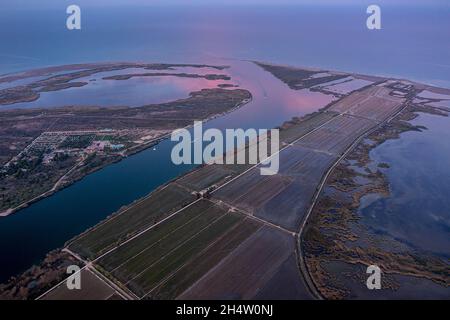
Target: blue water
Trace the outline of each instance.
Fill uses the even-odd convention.
[[[286,64],[312,66],[371,74],[394,75],[450,87],[450,24],[448,4],[419,7],[404,6],[383,8],[383,30],[371,32],[365,28],[366,6],[334,7],[289,6],[279,7],[229,6],[154,7],[150,6],[108,6],[108,0],[100,7],[82,6],[82,31],[68,31],[65,27],[67,1],[53,1],[42,8],[23,8],[24,1],[2,0],[0,12],[0,74],[10,73],[44,66],[86,62],[113,61],[126,61],[233,64],[232,75],[242,87],[251,90],[254,97],[252,103],[235,112],[207,123],[212,127],[271,128],[294,116],[315,111],[328,102],[319,94],[307,94],[291,91],[285,85],[251,63],[238,62],[234,59],[248,59],[268,61]],[[170,159],[171,142],[165,141],[157,146],[157,150],[150,149],[97,172],[64,190],[0,221],[0,282],[38,262],[47,252],[62,245],[67,240],[96,223],[119,208],[146,194],[165,182],[192,168],[172,166]]]
[[[98,1],[78,0],[82,10],[82,31],[68,31],[65,26],[66,8],[72,1],[38,1],[44,4],[40,9],[38,2],[28,9],[18,0],[1,0],[4,10],[0,10],[0,73],[12,72],[40,66],[82,62],[121,60],[135,60],[177,62],[201,62],[212,56],[263,60],[288,64],[314,66],[371,74],[394,75],[450,87],[450,2],[437,0],[404,1],[397,5],[390,5],[399,1],[382,1],[382,31],[369,31],[366,27],[366,10],[368,1],[355,1],[355,5],[345,6],[340,5],[316,6],[306,5],[300,0],[293,6],[205,6],[168,6],[112,5],[118,0],[102,1],[102,5],[89,5]]]
[[[176,166],[172,164],[170,156],[173,145],[172,141],[166,140],[156,146],[156,150],[148,149],[90,175],[73,185],[14,214],[0,220],[0,282],[38,262],[52,249],[62,246],[64,242],[100,221],[123,206],[147,194],[164,183],[192,169],[194,166]],[[272,128],[281,124],[287,119],[316,111],[330,102],[332,97],[317,93],[292,90],[286,85],[253,63],[227,60],[220,60],[220,64],[226,63],[232,66],[228,71],[234,81],[242,87],[251,90],[253,97],[251,102],[236,111],[212,120],[205,124],[204,128],[217,128],[222,130],[228,128]]]
[[[124,74],[149,73],[155,73],[141,68],[131,68],[118,71],[101,72],[90,76],[77,79],[75,81],[88,83],[81,87],[75,87],[57,91],[41,92],[39,99],[31,102],[19,103],[1,106],[1,109],[32,108],[47,108],[76,105],[79,106],[91,106],[93,105],[105,107],[122,106],[139,107],[148,104],[154,104],[167,102],[185,98],[189,96],[189,93],[203,89],[217,87],[218,84],[229,83],[229,81],[219,80],[208,80],[201,78],[194,78],[170,76],[154,76],[134,77],[125,81],[121,80],[103,79],[106,77]],[[211,69],[205,68],[198,69],[194,71],[193,68],[177,68],[173,70],[166,71],[167,74],[182,73],[187,69],[196,74],[204,74],[211,73]],[[26,79],[3,84],[6,88],[20,85],[20,83],[27,84]],[[224,74],[222,71],[217,74]],[[39,78],[48,78],[48,76]]]
[[[450,145],[447,140],[450,135],[450,118],[426,114],[421,114],[418,118],[411,122],[415,125],[425,126],[427,130],[420,132],[412,131],[401,134],[401,139],[389,140],[371,151],[370,157],[377,163],[385,162],[390,164],[390,168],[383,170],[388,178],[390,189],[389,197],[379,199],[361,211],[365,222],[372,227],[375,231],[386,235],[407,244],[414,249],[417,249],[437,255],[447,259],[450,257],[450,172],[449,168],[450,160]]]

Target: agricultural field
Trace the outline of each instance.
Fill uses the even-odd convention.
[[[254,194],[253,189],[258,188],[258,184],[260,186],[268,185],[267,184],[269,180],[269,176],[262,176],[257,168],[254,168],[222,188],[214,194],[214,198],[221,200],[226,201],[233,205],[239,206],[239,204],[245,204],[247,201],[241,201],[249,194]],[[272,189],[268,192],[275,192],[277,191]],[[252,207],[251,203],[249,207]]]
[[[269,295],[270,288],[274,290],[272,294],[280,296],[287,291],[291,292],[287,295],[291,298],[295,296],[308,296],[306,289],[300,279],[299,270],[287,265],[293,262],[292,255],[295,249],[295,237],[285,232],[268,227],[264,227],[249,238],[196,283],[179,296],[180,299],[241,299],[264,298]],[[286,275],[291,283],[288,287],[276,286],[275,279],[279,279]]]
[[[215,206],[210,201],[202,200],[185,209],[179,214],[167,220],[141,235],[135,239],[125,244],[110,254],[100,259],[97,263],[107,270],[120,275],[123,268],[127,274],[130,270],[127,267],[126,263],[133,267],[136,258],[145,258],[145,255],[149,253],[154,254],[157,249],[165,251],[164,249],[165,243],[170,241],[172,246],[177,246],[195,233],[197,227],[201,229],[213,221],[225,214],[225,211]],[[152,247],[157,244],[156,248]]]
[[[302,178],[297,178],[291,182],[291,184],[275,195],[256,210],[255,215],[260,218],[282,227],[293,232],[297,232],[302,219],[306,213],[308,208],[311,204],[311,200],[317,188],[317,184],[306,180]]]
[[[292,184],[293,180],[289,177],[284,177],[279,175],[269,176],[265,176],[255,183],[252,177],[256,177],[260,175],[258,170],[253,170],[244,181],[246,189],[239,189],[239,183],[243,179],[239,179],[234,185],[230,184],[226,190],[220,195],[220,191],[217,197],[244,211],[251,214],[256,214],[262,206],[263,206],[275,196],[283,192]]]
[[[326,83],[320,86],[320,89],[328,92],[343,95],[347,95],[354,91],[359,90],[374,83],[367,80],[361,79],[357,79],[353,77],[349,77],[341,80],[344,81],[339,81],[333,82],[328,84]]]
[[[307,208],[319,182],[323,174],[337,158],[331,155],[299,146],[290,146],[280,152],[280,171],[278,175],[270,176],[261,176],[257,167],[225,186],[213,195],[213,199],[218,199],[244,211],[293,231],[296,230]]]
[[[185,290],[192,285],[227,256],[260,228],[262,225],[251,219],[246,219],[230,232],[221,238],[178,270],[175,274],[153,290],[153,292],[147,298],[169,299],[173,299],[177,297]]]
[[[292,231],[296,230],[307,208],[324,172],[329,168],[336,157],[325,153],[312,150],[298,146],[292,146],[280,152],[280,174],[273,176],[261,176],[258,168],[253,169],[213,194],[213,198],[223,201],[248,213],[281,226]]]
[[[330,110],[342,113],[346,113],[378,121],[381,121],[396,112],[404,100],[399,97],[395,97],[391,95],[392,90],[381,86],[372,86],[364,90],[355,93],[341,100],[332,106]]]
[[[139,201],[135,204],[111,217],[91,230],[81,235],[69,244],[69,249],[76,252],[85,258],[93,259],[140,231],[150,226],[194,200],[194,196],[184,189],[174,184],[170,184],[152,193],[147,197]]]
[[[82,285],[80,290],[69,290],[67,286],[65,280],[43,297],[43,300],[107,300],[112,298],[117,299],[123,299],[113,288],[107,285],[107,284],[91,271],[87,269],[82,269],[80,272],[80,277]]]
[[[393,88],[374,85],[369,88],[357,91],[318,112],[285,122],[280,128],[281,148],[279,155],[280,168],[278,174],[270,176],[260,175],[261,165],[204,165],[187,174],[113,216],[68,244],[68,249],[80,256],[93,262],[92,266],[105,277],[118,285],[130,295],[139,299],[272,299],[276,298],[297,299],[308,299],[314,297],[305,284],[296,251],[296,241],[301,225],[325,174],[339,158],[356,140],[396,111],[405,99],[391,95]],[[304,73],[306,81],[316,81],[322,76]],[[254,141],[240,148],[246,151]]]
[[[283,150],[280,154],[280,163],[283,164],[280,169],[280,176],[289,177],[292,182],[283,190],[272,197],[256,210],[256,216],[292,231],[297,231],[300,224],[311,203],[311,200],[323,175],[337,158],[328,154],[311,150],[298,146],[294,146]]]
[[[339,155],[349,147],[355,140],[359,136],[374,126],[374,122],[370,120],[343,115],[335,118],[319,129],[312,134],[300,140],[295,144],[305,147],[335,155]]]
[[[283,139],[290,142],[297,140],[294,145],[290,145],[280,152],[280,170],[278,175],[272,176],[261,176],[257,167],[243,175],[214,194],[214,198],[221,200],[248,213],[290,230],[296,231],[304,215],[311,204],[311,200],[315,193],[322,177],[337,158],[355,142],[357,138],[367,132],[377,124],[376,120],[383,120],[398,109],[402,100],[388,95],[391,91],[383,87],[374,86],[361,92],[357,92],[342,100],[348,100],[344,109],[339,101],[327,110],[303,121],[299,119],[286,123],[281,133]],[[372,116],[365,111],[374,108],[373,104],[378,102],[379,109],[373,111],[374,119],[366,119],[365,116]],[[335,112],[350,113],[354,115],[342,114],[338,116]],[[314,131],[310,132],[315,127]]]
[[[381,87],[372,86],[366,89],[352,94],[348,96],[341,99],[332,105],[332,106],[328,109],[339,113],[343,113],[351,109],[355,106],[361,104],[370,99],[371,96],[375,94],[379,90],[381,90]]]
[[[181,212],[123,245],[119,248],[99,259],[96,263],[104,274],[118,280],[138,297],[157,299],[163,297],[175,298],[178,292],[194,282],[255,231],[258,227],[257,222],[249,221],[245,216],[229,212],[225,209],[207,200],[199,200]],[[173,281],[182,283],[174,286]]]
[[[188,241],[174,250],[170,251],[153,264],[147,266],[138,276],[133,278],[127,283],[134,292],[143,294],[140,298],[156,298],[154,295],[156,289],[164,285],[167,280],[176,275],[180,268],[200,254],[207,250],[209,246],[214,244],[228,233],[233,231],[238,225],[243,218],[233,214],[229,214],[214,221],[206,228],[198,230],[198,234]]]
[[[176,181],[177,183],[195,192],[199,192],[206,189],[219,187],[234,177],[238,175],[251,167],[253,165],[245,164],[228,164],[230,165],[224,164],[223,165],[217,164],[212,164],[210,165],[205,165],[185,175]]]
[[[225,180],[229,177],[234,176],[235,172],[220,165],[205,165],[205,166],[186,175],[177,181],[178,183],[196,191],[200,191],[206,189],[211,186],[216,184],[220,184],[220,182]]]
[[[288,144],[293,142],[304,135],[329,121],[333,118],[338,115],[338,113],[328,112],[318,112],[300,119],[293,119],[284,123],[280,130],[280,141],[283,143]]]
[[[313,298],[306,287],[299,270],[298,261],[295,253],[292,253],[287,260],[286,259],[279,268],[274,276],[260,288],[254,299],[259,300],[309,300]]]
[[[178,179],[176,183],[195,192],[207,191],[211,192],[215,189],[230,181],[230,180],[257,165],[261,160],[258,153],[257,162],[253,163],[249,160],[249,148],[258,146],[258,140],[247,142],[245,146],[239,147],[226,153],[223,157],[223,164],[216,164],[204,165]],[[245,156],[245,160],[243,164],[238,164],[236,159],[239,151]],[[227,157],[234,157],[233,164],[227,164]],[[261,143],[270,145],[270,137],[269,139],[269,143],[267,139],[262,139]],[[271,150],[268,150],[268,154],[271,155]]]
[[[320,113],[315,117],[295,123],[286,124],[287,129],[280,131],[291,131],[284,133],[284,138],[292,141],[299,139],[294,145],[290,145],[280,152],[280,170],[278,175],[272,176],[260,176],[258,168],[251,170],[215,193],[214,197],[246,212],[293,231],[297,229],[307,209],[311,204],[311,200],[322,177],[336,159],[354,143],[357,138],[375,126],[376,122],[359,116],[364,110],[360,105],[365,101],[372,103],[372,99],[387,101],[384,105],[389,106],[389,110],[380,109],[380,114],[386,117],[397,109],[398,104],[392,102],[390,97],[385,99],[377,97],[390,91],[379,86],[365,91],[375,96],[369,99],[364,95],[357,93],[352,105],[343,110],[331,105],[336,111],[347,112],[355,108],[354,112],[357,116],[344,115],[337,115],[332,111],[327,117],[328,111]],[[307,129],[315,126],[318,128],[311,132]]]

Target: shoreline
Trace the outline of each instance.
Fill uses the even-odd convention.
[[[71,239],[66,242],[65,246],[78,238],[83,235],[102,225],[106,221],[110,221],[110,219],[114,219],[114,215],[119,215],[122,211],[134,206],[141,201],[152,195],[154,191],[159,190],[164,187],[173,180],[177,180],[184,175],[181,175],[172,179],[161,185],[151,192],[142,198],[138,199],[131,203],[120,208],[116,211],[105,218],[92,227],[77,235]],[[208,121],[221,116],[222,115],[232,112],[253,100],[251,98],[240,103],[234,107],[224,112],[212,115],[204,120],[201,121]],[[358,146],[359,142],[367,133],[367,132],[356,139],[347,152],[351,152],[354,145]],[[303,278],[312,277],[309,271],[304,272],[300,265],[300,272],[303,276]],[[305,252],[304,251],[300,244],[298,250],[296,244],[296,253],[297,251],[301,255]],[[308,214],[302,222],[306,225],[310,223]],[[390,114],[387,120],[390,121],[398,114]],[[333,102],[321,109],[326,109],[339,101],[340,100]],[[136,150],[136,154],[137,153],[151,146],[147,146],[141,150]],[[184,174],[189,174],[193,171],[189,171]],[[325,183],[328,177],[325,174]],[[300,235],[299,238],[304,234],[300,231]],[[162,137],[156,144],[163,140]],[[437,110],[440,108],[430,107]],[[332,167],[330,171],[331,173],[334,169]],[[310,113],[304,116],[306,117],[312,113]],[[340,160],[335,163],[339,164]],[[192,123],[191,125],[186,127],[192,127]],[[390,79],[386,79],[387,82]],[[296,258],[301,259],[301,257]],[[196,170],[195,168],[192,170]],[[120,161],[121,159],[117,160]]]
[[[93,169],[93,170],[78,178],[56,186],[69,172],[75,169],[82,164],[78,163],[63,176],[58,179],[53,188],[14,208],[10,208],[0,213],[0,219],[5,218],[13,214],[19,213],[21,210],[25,209],[31,205],[44,199],[50,197],[58,192],[63,190],[82,180],[84,178],[111,165],[118,163],[127,158],[134,155],[156,146],[170,137],[171,133],[163,135],[141,145],[131,147],[132,150],[126,150],[124,155],[122,155],[119,159],[113,160]],[[224,112],[212,115],[202,120],[202,122],[207,122],[233,112],[244,106],[252,101],[252,96],[250,92],[250,98],[243,101],[234,107]],[[172,130],[189,129],[193,127],[193,124],[190,125]]]
[[[50,64],[51,65],[38,66],[28,69],[4,73],[0,74],[0,83],[6,82],[2,78],[19,77],[18,80],[34,76],[34,74],[47,73],[65,71],[74,71],[91,67],[108,67],[119,64],[137,67],[145,65],[158,65],[163,66],[186,67],[192,66],[213,68],[220,71],[230,67],[226,65],[214,65],[207,63],[195,62],[197,63],[181,63],[159,62],[147,62],[140,60],[132,62],[128,61],[116,61],[104,60],[106,61],[71,63],[58,65]],[[220,60],[236,60],[248,62],[256,64],[266,64],[276,66],[314,71],[327,71],[339,74],[344,74],[365,77],[370,77],[381,78],[389,80],[404,81],[410,82],[416,85],[423,86],[434,89],[442,89],[446,90],[447,94],[450,94],[450,80],[441,80],[449,83],[446,87],[420,79],[413,77],[407,77],[396,74],[363,73],[355,71],[347,71],[339,69],[330,68],[323,66],[310,66],[281,63],[276,63],[264,60],[244,59],[225,57]]]
[[[391,121],[387,128],[378,127],[364,135],[360,140],[335,166],[324,179],[322,187],[317,196],[317,200],[311,208],[310,221],[306,222],[303,235],[303,255],[302,259],[315,287],[325,299],[346,299],[351,291],[350,286],[324,286],[324,281],[333,281],[337,271],[329,271],[320,265],[327,263],[346,263],[355,267],[360,265],[365,266],[373,262],[368,258],[381,259],[375,252],[372,258],[369,253],[378,248],[374,245],[368,247],[369,252],[366,256],[357,251],[353,251],[352,247],[346,248],[344,239],[349,242],[352,237],[363,238],[359,234],[352,232],[352,219],[356,219],[354,227],[359,226],[359,218],[356,218],[357,214],[352,211],[355,204],[357,208],[361,205],[361,200],[365,195],[374,194],[379,194],[385,197],[390,195],[388,176],[384,172],[367,178],[370,182],[362,183],[352,182],[350,187],[342,182],[347,176],[351,178],[361,174],[350,168],[349,160],[356,161],[355,167],[366,168],[371,161],[370,152],[388,141],[401,139],[403,133],[414,131],[421,132],[426,129],[419,125],[415,125],[410,122],[422,114],[428,114],[449,117],[448,111],[443,111],[439,108],[428,106],[424,107],[412,104],[406,106],[398,113],[389,119]],[[404,258],[409,254],[413,255],[413,250],[409,249],[398,256],[399,265],[391,264],[382,260],[378,264],[383,266],[383,273],[390,276],[407,276],[432,281],[438,285],[442,285],[441,279],[437,275],[436,270],[432,270],[428,273],[420,269],[421,268]],[[334,222],[322,222],[327,201],[331,201],[331,209],[340,212],[344,215],[345,210],[351,210],[350,216]],[[336,250],[335,258],[332,253],[327,252],[319,257],[315,255],[313,249],[321,245],[320,239],[335,240],[335,246],[327,249]],[[344,231],[342,239],[334,238],[325,236],[316,238],[315,233],[322,228],[331,228],[334,226]],[[335,188],[341,193],[350,194],[353,200],[349,202],[338,198],[337,196],[323,194],[327,188]],[[388,283],[383,292],[387,290],[397,291],[395,279],[388,278]],[[378,168],[390,167],[390,163],[379,163]],[[374,139],[374,144],[365,144],[363,139]],[[439,260],[433,260],[436,269],[439,268]],[[402,263],[404,268],[409,268],[410,272],[401,270]],[[388,258],[396,253],[386,253]],[[352,187],[364,188],[360,191]],[[345,250],[348,250],[348,255],[346,260]],[[346,190],[344,185],[350,189]]]
[[[15,77],[17,76],[19,80],[40,74],[45,74],[53,72],[82,70],[82,68],[95,67],[99,68],[110,67],[118,65],[137,66],[169,66],[182,67],[186,66],[207,67],[223,70],[229,68],[229,66],[218,66],[206,64],[160,63],[130,62],[121,62],[107,61],[105,62],[82,63],[63,65],[54,65],[17,72],[0,75],[0,83],[5,82],[2,78],[15,78],[10,81],[16,81]],[[264,64],[292,69],[298,69],[316,72],[327,72],[365,78],[372,78],[373,82],[380,81],[404,81],[419,87],[422,90],[429,90],[437,93],[450,94],[450,88],[444,88],[407,79],[378,75],[369,75],[351,72],[347,72],[338,70],[330,70],[312,66],[297,66],[253,60],[242,59],[242,61],[253,63],[262,68]],[[34,198],[19,205],[14,208],[8,208],[0,213],[0,219],[21,211],[34,203],[51,196],[81,180],[86,176],[102,169],[112,164],[120,162],[125,158],[133,155],[155,146],[164,140],[168,138],[168,135],[163,135],[148,142],[144,145],[131,147],[136,149],[130,152],[126,151],[126,154],[119,159],[113,160],[91,171],[85,175],[68,183],[63,184],[57,187],[53,190],[49,190]],[[227,111],[213,115],[202,120],[202,122],[207,122],[214,119],[235,111],[244,105],[252,101],[252,95],[248,101],[245,101],[233,108]],[[0,112],[14,112],[23,109],[9,109],[1,110],[0,107]],[[181,128],[190,129],[193,124]],[[437,109],[444,109],[446,108],[433,107]]]
[[[450,79],[449,82],[448,87],[442,87],[436,84],[431,83],[427,83],[423,80],[410,78],[406,78],[400,75],[386,75],[373,73],[367,74],[358,72],[338,70],[312,66],[294,65],[287,64],[281,63],[275,63],[268,61],[258,60],[244,59],[241,61],[247,61],[253,63],[257,65],[264,64],[286,68],[293,69],[298,69],[311,71],[316,72],[329,72],[337,74],[344,74],[358,78],[361,77],[363,78],[368,77],[377,78],[387,80],[401,81],[408,82],[416,86],[421,87],[425,90],[428,89],[440,91],[444,91],[446,94],[450,95]]]
[[[274,63],[269,61],[246,59],[242,59],[242,61],[252,62],[258,65],[261,64],[265,64],[273,66],[277,66],[287,68],[307,70],[317,72],[323,71],[325,72],[327,71],[338,74],[346,74],[350,76],[361,77],[371,77],[383,79],[388,80],[400,81],[404,81],[409,82],[415,85],[426,87],[423,89],[431,89],[444,90],[446,94],[450,94],[450,80],[446,81],[449,84],[445,87],[436,84],[425,82],[427,81],[415,78],[409,78],[399,75],[388,75],[372,73],[368,74],[357,72],[351,71],[347,71],[336,69],[330,69],[326,67],[314,66],[310,66],[296,65],[280,63]]]

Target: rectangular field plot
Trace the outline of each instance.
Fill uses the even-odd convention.
[[[127,284],[131,290],[142,297],[152,294],[152,290],[161,284],[174,274],[180,268],[201,253],[234,228],[243,220],[243,216],[229,213],[219,219],[214,221],[208,226],[202,229],[197,229],[198,233],[181,245],[168,252],[157,260],[151,263],[146,263],[146,267],[135,277],[132,278]]]
[[[174,274],[168,277],[152,290],[146,297],[148,299],[174,299],[198,280],[242,243],[259,229],[262,225],[251,219],[246,219],[229,232],[224,236],[220,238],[190,261],[177,270]]]
[[[214,193],[214,197],[225,200],[232,201],[240,196],[250,188],[254,187],[256,184],[261,183],[267,179],[267,177],[260,175],[259,169],[254,168],[238,178],[224,186],[221,189]]]
[[[352,93],[352,94],[338,101],[329,108],[330,111],[336,111],[334,112],[344,113],[355,107],[357,105],[365,103],[371,97],[377,94],[378,91],[387,90],[387,89],[380,87],[376,86],[372,86],[362,91]]]
[[[378,121],[382,121],[386,119],[390,116],[394,114],[401,106],[401,99],[396,99],[399,101],[394,101],[390,99],[383,98],[377,97],[373,97],[361,105],[357,105],[356,107],[349,111],[349,114],[366,117],[366,118],[373,119]]]
[[[120,295],[117,294],[116,291],[106,284],[90,271],[86,269],[82,269],[80,273],[81,278],[81,290],[69,290],[67,287],[66,282],[63,282],[58,286],[44,296],[41,300],[106,300],[115,297],[121,299]]]
[[[240,174],[254,166],[261,160],[258,153],[257,161],[250,161],[249,154],[249,145],[247,144],[227,153],[227,154],[223,156],[223,164],[212,164],[203,166],[189,173],[177,180],[177,183],[194,191],[201,191],[213,186],[217,187],[225,183],[234,177]],[[240,151],[244,154],[245,158],[242,164],[238,164],[236,153]],[[258,144],[257,141],[252,141],[251,145],[255,147],[255,151],[256,153]],[[227,164],[226,155],[230,155],[232,164]],[[264,139],[262,143],[270,145],[270,140]]]
[[[228,212],[208,200],[201,200],[173,217],[129,242],[102,258],[97,263],[102,269],[124,284],[139,297],[163,297],[175,295],[184,286],[188,286],[222,258],[226,254],[257,229],[257,225],[252,222],[244,222],[245,216]]]
[[[222,200],[229,204],[246,211],[250,213],[255,213],[256,209],[261,206],[271,198],[277,194],[283,191],[286,187],[292,183],[292,179],[288,177],[279,175],[269,176],[262,176],[258,167],[253,169],[227,185],[214,194],[214,198]]]
[[[290,259],[295,249],[295,238],[288,233],[268,227],[264,227],[249,238],[198,281],[177,298],[184,299],[252,299],[257,297],[260,291],[267,292],[267,286],[274,286],[273,281],[274,277],[279,277],[279,272],[286,269],[285,262]],[[293,282],[299,291],[303,291],[301,284],[297,285],[300,280],[300,276],[298,272],[289,272],[291,273],[284,275],[290,279],[284,279]],[[293,291],[291,285],[285,288],[281,287],[277,288],[278,294],[288,297],[292,291],[297,296],[307,293],[300,293]]]
[[[290,176],[293,182],[281,191],[269,199],[261,206],[256,209],[256,216],[292,231],[296,232],[303,217],[310,205],[311,201],[322,178],[325,173],[337,159],[337,157],[321,152],[315,151],[295,145],[283,150],[280,154],[280,175]]]
[[[294,145],[282,150],[279,155],[280,166],[278,175],[268,176],[260,176],[259,166],[220,189],[213,197],[265,220],[293,231],[297,230],[298,226],[310,203],[318,184],[324,174],[337,158],[336,156],[302,147],[298,145]]]
[[[75,239],[69,246],[71,250],[86,258],[92,259],[100,255],[131,236],[148,227],[194,200],[194,196],[183,188],[174,184],[169,184],[168,186],[154,192],[144,199],[108,220],[100,224],[93,229]]]
[[[296,124],[291,124],[287,123],[286,127],[280,130],[280,141],[286,143],[291,143],[309,132],[330,120],[338,114],[331,112],[324,112],[322,113],[318,113],[308,119]]]
[[[314,180],[320,179],[325,169],[329,167],[337,157],[337,156],[323,152],[310,149],[296,144],[289,147],[281,151],[279,155],[279,159],[280,165],[279,170],[279,174],[288,176],[294,178],[301,176],[306,178],[309,180],[316,179]]]
[[[226,180],[237,173],[228,166],[224,165],[215,164],[213,165],[207,165],[196,170],[186,175],[176,182],[180,184],[195,191],[200,191],[205,189],[214,185],[220,185],[222,181]]]
[[[201,200],[185,209],[176,215],[170,218],[125,244],[98,260],[97,263],[104,269],[121,279],[127,281],[126,276],[131,276],[135,266],[139,267],[141,260],[147,260],[162,253],[169,249],[178,245],[196,233],[198,228],[202,228],[224,215],[225,211],[211,202],[205,200]]]
[[[256,210],[255,216],[294,232],[297,232],[300,224],[309,207],[311,204],[311,200],[314,195],[318,185],[319,181],[312,181],[307,178],[299,177],[288,187],[265,203],[265,204]]]
[[[376,125],[374,122],[370,120],[347,116],[339,116],[328,123],[323,127],[297,142],[296,144],[316,150],[322,151],[337,155],[341,154],[361,135]]]
[[[255,297],[256,300],[308,300],[313,299],[301,276],[297,260],[296,254],[292,253],[290,257],[282,264],[270,281],[269,281],[260,289]]]
[[[350,81],[346,81],[339,83],[334,84],[330,86],[324,86],[323,89],[327,91],[336,93],[341,94],[348,94],[354,91],[359,90],[363,88],[372,84],[374,82],[361,79],[357,79],[350,77]]]
[[[374,86],[362,91],[354,93],[348,97],[341,100],[331,107],[330,110],[343,113],[347,113],[353,115],[367,118],[379,121],[383,121],[398,110],[404,100],[402,98],[394,97],[389,94],[391,90],[384,87]]]

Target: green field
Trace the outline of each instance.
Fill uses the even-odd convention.
[[[129,282],[129,286],[135,293],[142,294],[148,293],[173,273],[199,254],[210,245],[219,239],[243,219],[243,217],[233,214],[227,214],[213,222],[205,229],[195,228],[198,233],[180,246],[168,252],[157,261],[149,265],[143,271],[140,275]]]
[[[255,221],[247,219],[230,232],[194,258],[179,269],[169,278],[156,287],[146,298],[149,299],[174,299],[182,293],[222,260],[259,229],[261,225]]]
[[[145,198],[127,209],[117,214],[112,218],[107,220],[96,227],[92,230],[80,236],[69,244],[69,249],[76,252],[84,258],[93,259],[139,232],[159,221],[165,217],[193,201],[196,198],[186,190],[174,184],[170,184],[165,188],[160,189],[152,193],[149,197]]]
[[[319,113],[316,113],[303,120],[297,123],[293,121],[291,122],[287,122],[285,127],[280,131],[280,141],[287,143],[291,143],[309,132],[314,129],[330,120],[337,115],[337,113],[331,112],[323,112]]]
[[[100,259],[96,263],[106,275],[118,280],[140,297],[155,289],[155,293],[148,295],[157,298],[161,296],[173,296],[194,282],[235,248],[258,228],[258,223],[246,221],[243,215],[232,213],[208,200],[200,200],[172,217],[128,242]],[[181,281],[180,285],[173,286],[173,281]]]
[[[126,280],[126,276],[130,274],[140,264],[141,260],[153,261],[153,257],[157,257],[160,253],[164,253],[167,249],[171,249],[176,246],[185,241],[196,232],[198,228],[202,228],[221,216],[225,214],[225,211],[215,206],[211,202],[202,200],[187,208],[175,216],[167,220],[163,223],[148,231],[131,241],[125,244],[110,254],[97,261],[103,268],[110,271],[115,270],[114,274],[122,280]]]

